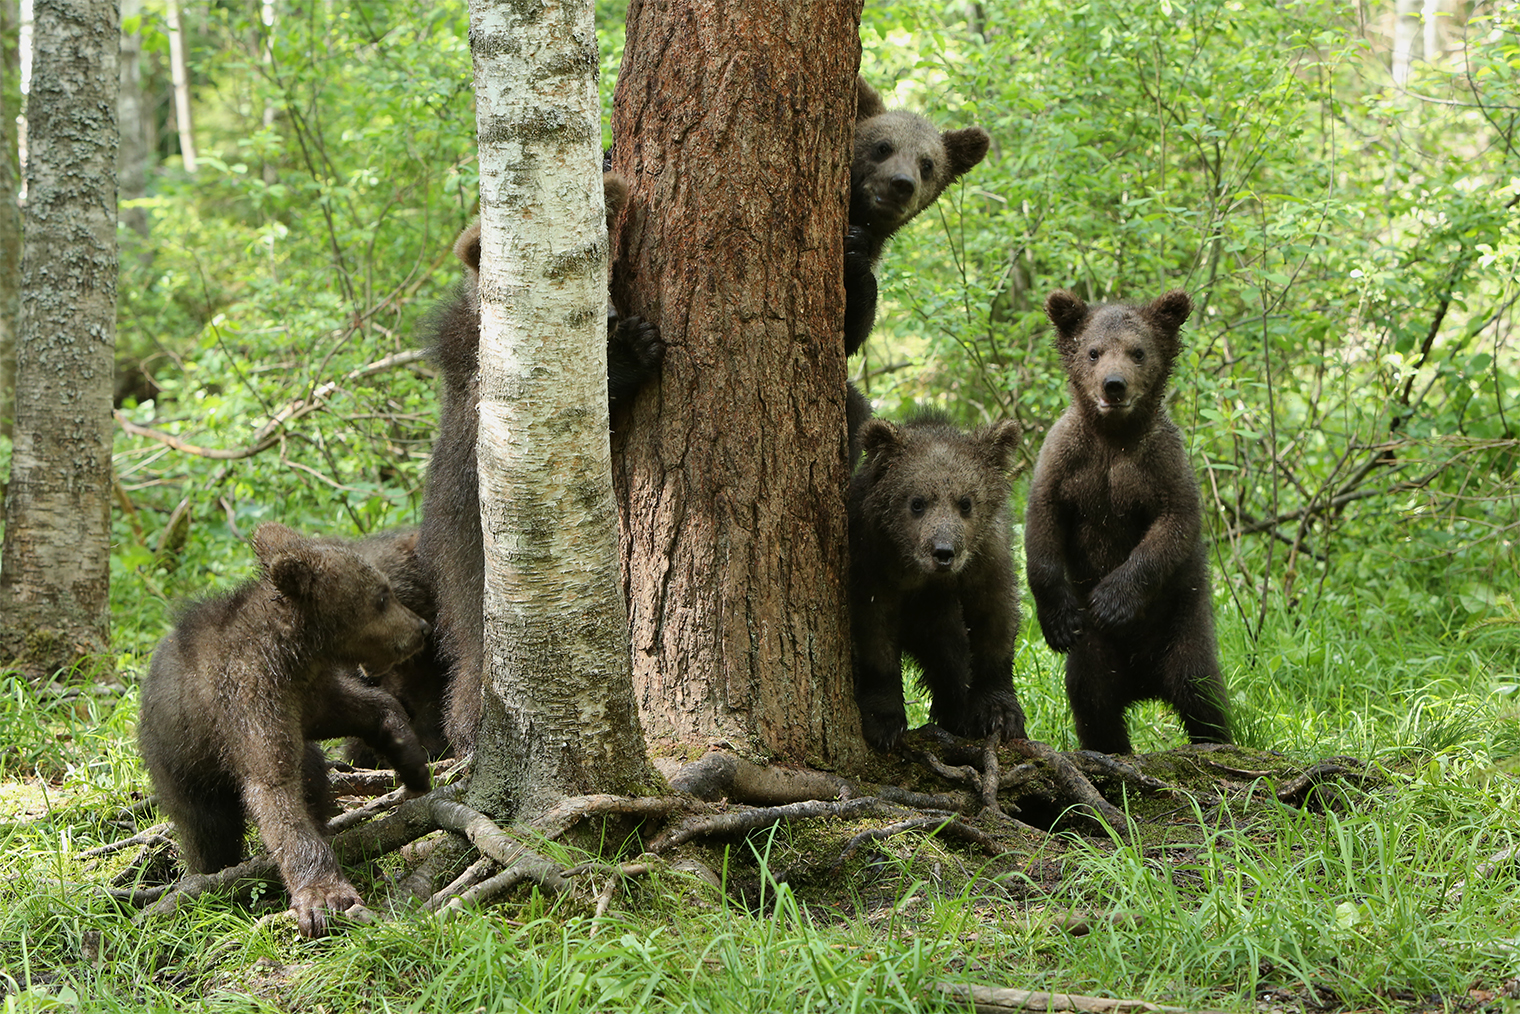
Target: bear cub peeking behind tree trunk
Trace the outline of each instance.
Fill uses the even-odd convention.
[[[181,851],[191,873],[211,873],[241,861],[246,817],[251,815],[287,886],[302,934],[322,936],[329,912],[343,912],[363,902],[343,874],[323,831],[329,804],[327,766],[315,740],[357,735],[390,760],[408,788],[423,792],[431,784],[425,754],[399,703],[383,690],[362,684],[355,669],[361,665],[380,672],[422,649],[429,625],[401,604],[385,575],[345,546],[306,538],[278,523],[264,523],[251,538],[263,575],[228,595],[193,605],[155,649],[142,689],[139,742],[162,806],[177,826]]]
[[[1180,434],[1163,407],[1167,381],[1180,347],[1179,330],[1193,309],[1188,294],[1174,289],[1146,305],[1103,304],[1091,307],[1064,289],[1048,296],[1045,309],[1056,328],[1056,345],[1069,379],[1071,405],[1050,429],[1041,449],[1029,493],[1025,538],[1028,579],[1044,638],[1053,650],[1066,653],[1066,687],[1081,748],[1109,753],[1131,753],[1124,712],[1132,702],[1160,698],[1176,709],[1192,742],[1230,742],[1225,690],[1218,663],[1198,486]]]
[[[923,412],[899,426],[878,418],[865,423],[859,436],[866,456],[852,478],[849,492],[850,594],[856,696],[866,741],[879,750],[891,750],[906,729],[901,663],[904,651],[916,658],[932,700],[931,719],[956,735],[982,737],[1000,729],[1005,739],[1025,738],[1024,715],[1012,684],[1012,668],[1019,623],[1017,583],[1008,543],[1010,456],[1019,439],[1018,425],[1008,420],[971,434],[963,433],[938,412]]]

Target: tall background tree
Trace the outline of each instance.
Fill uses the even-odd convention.
[[[23,294],[17,347],[16,406],[0,588],[0,657],[21,659],[23,669],[41,676],[108,648],[112,398],[117,275],[116,226],[118,11],[115,0],[37,0],[35,7],[35,55],[28,102],[27,196],[21,284]]]
[[[844,585],[846,558],[842,247],[846,216],[861,3],[826,0],[733,4],[702,0],[650,3],[630,2],[612,121],[613,167],[629,176],[648,214],[629,232],[615,289],[620,304],[660,323],[669,346],[659,390],[641,396],[629,419],[615,420],[636,690],[646,733],[657,751],[689,752],[719,742],[754,756],[831,766],[854,764],[865,751],[852,695]]]
[[[633,701],[619,565],[608,434],[606,371],[606,227],[604,221],[595,30],[591,0],[522,4],[509,0],[471,0],[471,42],[476,84],[481,203],[479,489],[485,561],[485,700],[469,800],[486,813],[530,816],[568,794],[641,792],[653,782]]]

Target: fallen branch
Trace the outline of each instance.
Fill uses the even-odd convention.
[[[1056,993],[952,984],[935,984],[931,987],[935,992],[971,1003],[979,1014],[1005,1014],[1010,1011],[1074,1011],[1086,1014],[1130,1014],[1134,1012],[1154,1012],[1158,1014],[1218,1014],[1196,1008],[1171,1007],[1141,1000],[1108,998],[1076,994]]]

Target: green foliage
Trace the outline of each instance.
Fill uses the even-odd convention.
[[[1423,622],[1447,623],[1448,581],[1495,588],[1514,581],[1515,485],[1520,435],[1520,357],[1513,342],[1520,229],[1513,103],[1517,35],[1513,12],[1480,5],[1466,25],[1442,19],[1443,52],[1419,63],[1407,92],[1388,84],[1386,42],[1332,3],[1244,4],[1229,0],[1140,4],[1109,0],[1075,4],[1037,2],[1012,5],[872,4],[863,27],[865,75],[883,85],[897,80],[896,98],[951,124],[982,123],[995,138],[989,159],[890,250],[884,266],[884,309],[862,371],[871,394],[888,410],[909,399],[935,399],[968,421],[1011,414],[1027,427],[1026,461],[1067,397],[1040,307],[1050,289],[1071,287],[1086,299],[1148,299],[1173,286],[1190,289],[1198,306],[1175,382],[1174,415],[1190,436],[1213,512],[1219,564],[1232,589],[1231,603],[1260,635],[1269,608],[1320,609],[1352,582],[1375,598],[1404,596]]]

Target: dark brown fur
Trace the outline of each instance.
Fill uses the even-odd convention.
[[[968,435],[936,413],[925,413],[899,426],[874,418],[860,432],[866,458],[852,478],[849,497],[851,567],[850,590],[856,695],[866,740],[877,749],[891,749],[906,729],[901,666],[904,651],[916,658],[932,698],[931,718],[953,733],[979,737],[1000,729],[1005,738],[1025,738],[1024,715],[1011,681],[1019,622],[1018,591],[1008,543],[1009,456],[1019,440],[1017,424],[1007,421]]]
[[[443,757],[450,751],[444,730],[444,702],[448,673],[440,651],[436,631],[431,631],[420,651],[380,672],[367,672],[367,681],[394,696],[406,711],[411,726],[431,760]],[[433,588],[417,556],[418,531],[412,527],[376,533],[356,541],[321,540],[343,545],[387,576],[398,600],[430,625],[436,624],[437,608]],[[361,767],[380,767],[385,761],[361,739],[350,738],[343,749],[350,762]]]
[[[362,903],[321,833],[329,807],[326,766],[316,740],[359,735],[390,760],[409,788],[426,791],[430,782],[425,755],[396,700],[382,690],[364,685],[354,674],[357,666],[385,669],[421,649],[428,624],[401,604],[385,576],[346,548],[308,539],[281,525],[266,522],[250,539],[264,573],[227,596],[193,605],[156,649],[143,687],[138,739],[163,807],[178,826],[181,851],[191,872],[212,872],[240,862],[246,817],[252,817],[280,869],[302,932],[311,937],[323,934],[328,916]]]
[[[428,473],[417,552],[437,597],[439,649],[449,672],[445,723],[448,739],[460,755],[473,750],[481,710],[484,564],[479,508],[476,445],[478,423],[479,271],[479,225],[466,229],[454,246],[467,273],[454,298],[443,305],[433,321],[432,356],[442,375],[440,421]],[[612,412],[658,372],[664,349],[657,327],[633,316],[619,318],[608,305],[608,398]],[[627,183],[611,173],[604,175],[604,196],[610,221],[627,202]]]
[[[987,152],[991,137],[979,127],[940,132],[928,119],[906,110],[887,110],[878,93],[862,78],[857,78],[857,107],[851,175],[851,199],[845,245],[846,331],[846,355],[853,355],[865,341],[874,322],[877,291],[874,269],[888,240],[910,220],[932,204],[953,181],[979,163]]]
[[[1143,306],[1106,304],[1090,307],[1069,291],[1050,294],[1045,308],[1057,331],[1056,344],[1069,378],[1071,405],[1046,436],[1032,481],[1026,523],[1027,573],[1044,637],[1053,650],[1067,653],[1066,686],[1082,748],[1112,753],[1130,753],[1124,711],[1132,702],[1160,698],[1177,709],[1192,742],[1230,742],[1226,695],[1218,663],[1198,488],[1181,436],[1163,407],[1166,384],[1180,346],[1178,331],[1192,310],[1187,293],[1176,289]]]

